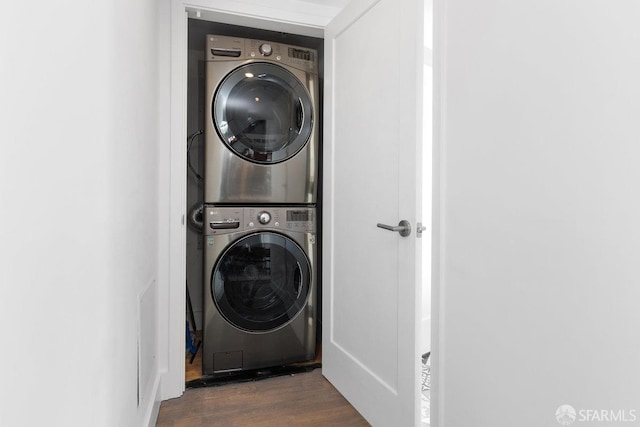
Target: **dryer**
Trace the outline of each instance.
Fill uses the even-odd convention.
[[[220,207],[206,206],[204,214],[205,234],[204,238],[205,288],[203,342],[203,374],[211,374],[275,366],[313,359],[315,355],[316,333],[315,315],[316,307],[316,209],[303,207]]]
[[[315,50],[285,44],[215,35],[207,35],[206,52],[205,160],[205,204],[316,204],[319,141],[318,56]]]

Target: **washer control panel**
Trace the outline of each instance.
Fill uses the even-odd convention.
[[[213,235],[234,233],[256,229],[264,229],[312,233],[316,233],[316,208],[300,207],[224,207],[205,206],[204,215],[204,235]]]
[[[279,229],[289,231],[294,231],[308,233],[315,233],[316,229],[315,208],[299,207],[244,207],[245,230],[254,229]]]

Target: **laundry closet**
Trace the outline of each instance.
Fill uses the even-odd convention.
[[[187,192],[186,209],[188,222],[186,242],[187,314],[187,336],[186,381],[232,380],[236,374],[249,375],[263,369],[312,369],[320,365],[321,293],[320,278],[322,179],[321,151],[323,39],[192,19],[188,19],[187,167]]]
[[[169,237],[171,257],[171,262],[169,360],[167,397],[180,395],[190,363],[184,352],[185,308],[185,280],[188,284],[195,329],[204,331],[191,342],[203,342],[196,353],[214,366],[204,368],[205,378],[242,372],[244,360],[273,365],[274,361],[256,361],[260,344],[250,345],[244,340],[264,332],[253,332],[225,310],[230,307],[248,321],[246,301],[252,301],[252,286],[240,286],[238,295],[227,294],[226,287],[242,276],[260,279],[277,259],[290,259],[288,291],[273,291],[294,306],[307,291],[309,304],[290,322],[271,331],[295,336],[300,345],[288,338],[279,364],[308,359],[307,344],[322,337],[321,357],[302,363],[322,364],[322,375],[368,420],[392,420],[408,425],[418,418],[418,395],[420,388],[420,303],[422,292],[421,250],[425,244],[420,191],[422,146],[423,2],[408,0],[401,9],[394,0],[360,1],[333,0],[326,2],[275,2],[266,7],[258,2],[176,4],[171,13],[171,154],[171,208]],[[277,182],[293,184],[284,177],[291,170],[271,168],[270,179],[254,179],[272,158],[259,147],[276,142],[259,136],[268,125],[259,115],[266,91],[249,97],[252,80],[266,82],[257,86],[286,87],[287,75],[249,69],[229,68],[215,77],[217,90],[207,89],[208,65],[230,61],[279,61],[278,57],[302,62],[317,59],[317,93],[308,72],[289,64],[287,71],[297,77],[317,106],[318,157],[311,162],[299,162],[306,168],[318,167],[312,192],[306,173],[291,194],[317,195],[315,200],[252,200],[257,182],[273,195],[281,194]],[[286,112],[275,128],[293,137],[304,134],[309,117],[307,101],[290,86],[289,107],[274,113]],[[217,164],[231,174],[214,169],[220,188],[207,190],[207,116],[215,121],[208,134],[217,136],[218,154],[254,157],[239,167],[231,163]],[[206,355],[213,338],[206,332],[208,322],[217,316],[225,330],[213,335],[236,335],[215,343],[221,354]],[[284,244],[269,240],[239,242],[253,234],[271,233],[288,238]],[[288,250],[296,246],[309,262],[310,285],[305,286],[306,264]],[[228,255],[248,267],[235,270],[218,261]],[[225,200],[231,195],[239,184],[242,200]],[[210,234],[198,239],[198,220]],[[241,348],[223,346],[234,341],[243,343]],[[215,98],[219,94],[228,101],[217,105]],[[216,209],[197,209],[202,202]],[[199,188],[197,174],[206,183]],[[313,156],[313,150],[298,152]]]

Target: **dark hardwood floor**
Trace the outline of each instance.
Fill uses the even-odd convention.
[[[156,426],[321,426],[370,426],[364,419],[335,389],[322,375],[320,368],[310,372],[266,379],[257,381],[186,390],[182,397],[162,402]]]

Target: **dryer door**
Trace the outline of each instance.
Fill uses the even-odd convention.
[[[313,105],[308,91],[297,77],[282,67],[273,64],[257,62],[239,67],[226,76],[218,88],[213,100],[212,111],[214,125],[223,142],[236,154],[250,161],[263,164],[272,164],[282,162],[293,156],[305,146],[311,134],[313,122]]]
[[[283,235],[267,232],[261,232],[246,236],[230,245],[222,254],[214,267],[211,285],[211,295],[221,315],[232,325],[243,330],[258,332],[271,331],[289,323],[305,306],[311,287],[311,268],[307,257],[302,249],[292,240]]]

